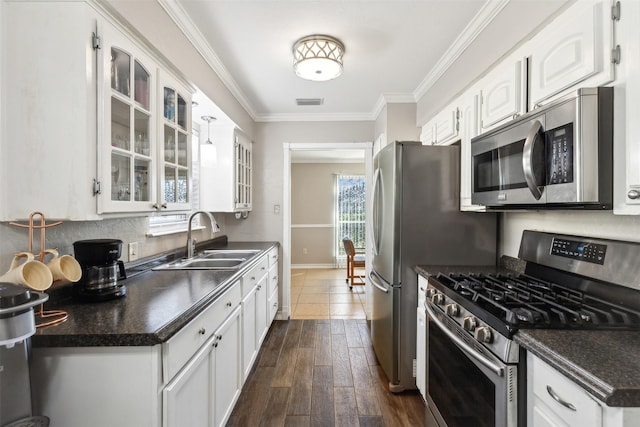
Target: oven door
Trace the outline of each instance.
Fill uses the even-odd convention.
[[[546,180],[546,157],[544,128],[545,116],[541,115],[496,130],[473,139],[471,144],[472,152],[472,203],[488,206],[515,205],[530,205],[543,204],[547,202],[544,187]]]
[[[466,331],[427,301],[425,305],[427,313],[427,404],[439,427],[516,427],[518,423],[518,366],[504,363],[484,348]]]

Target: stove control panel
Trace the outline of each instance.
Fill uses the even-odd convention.
[[[551,254],[587,262],[603,265],[607,248],[607,245],[566,239],[554,238],[552,242]]]

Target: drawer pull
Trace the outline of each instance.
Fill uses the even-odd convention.
[[[226,303],[227,308],[228,307],[231,307],[232,306],[232,302],[230,301]]]
[[[256,279],[255,275],[254,277],[253,275],[251,278],[252,281],[255,281]]]
[[[201,335],[205,335],[206,331],[206,329],[204,328],[200,328],[198,331],[199,334]]]
[[[263,266],[264,267],[261,267],[262,272],[263,271],[267,269]]]
[[[261,290],[261,285],[258,285],[257,288],[258,291]]]
[[[556,401],[563,406],[573,411],[577,411],[576,407],[572,404],[564,400],[559,396],[557,395],[550,385],[547,385],[546,389],[547,389],[548,394]]]

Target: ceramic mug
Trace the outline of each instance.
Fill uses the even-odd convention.
[[[51,254],[54,256],[46,265],[51,272],[53,277],[53,281],[59,284],[66,284],[79,281],[82,275],[82,268],[76,259],[69,255],[65,255],[59,256],[58,250],[52,249],[46,249],[44,254]]]
[[[43,291],[47,289],[52,285],[53,279],[52,273],[46,265],[34,259],[34,255],[27,252],[22,252],[15,255],[12,261],[9,271],[0,277],[0,282],[8,282],[28,287],[37,291]],[[26,262],[20,263],[20,258],[26,258]]]

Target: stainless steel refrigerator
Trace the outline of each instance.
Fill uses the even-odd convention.
[[[414,269],[416,265],[496,265],[497,218],[495,213],[460,212],[460,150],[458,146],[424,146],[419,142],[394,142],[384,147],[374,158],[373,211],[373,262],[369,277],[372,285],[373,310],[371,321],[371,336],[376,355],[388,378],[390,390],[396,392],[415,388],[414,361],[416,357],[417,275]]]

